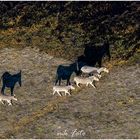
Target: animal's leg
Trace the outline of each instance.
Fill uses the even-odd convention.
[[[61,84],[61,79],[59,79],[59,87]]]
[[[77,85],[79,87],[80,87],[78,82]]]
[[[67,82],[66,86],[70,85],[69,84],[69,80],[67,78]]]
[[[57,92],[59,96],[62,96],[59,92],[58,90]]]
[[[53,95],[54,95],[56,91],[54,89]]]
[[[97,61],[99,62],[98,63],[99,67],[103,66],[102,65],[102,59],[101,59]]]
[[[78,84],[75,80],[75,82],[78,88],[80,86]]]
[[[65,96],[67,92],[70,96],[71,95],[70,92],[66,91],[65,92]]]
[[[70,82],[70,77],[68,80],[67,78],[67,86],[72,84]]]
[[[55,85],[57,85],[58,81],[58,77],[55,82]]]
[[[77,82],[75,80],[74,83],[75,84],[77,85]]]
[[[11,87],[11,96],[15,96],[13,94],[14,87]]]
[[[5,85],[3,85],[1,91],[1,92],[4,96]]]
[[[65,91],[65,97],[67,92],[68,91]]]
[[[69,85],[71,85],[70,79],[69,81]]]
[[[95,88],[97,88],[93,85],[92,81],[90,84]]]
[[[0,100],[1,103],[4,104],[2,100]]]
[[[85,85],[88,86],[90,84],[88,83]]]
[[[11,101],[10,100],[6,102],[8,102],[8,105],[12,105]]]

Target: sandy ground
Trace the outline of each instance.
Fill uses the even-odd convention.
[[[4,105],[0,104],[0,138],[108,138],[140,138],[140,65],[136,65],[119,67],[114,67],[109,74],[104,74],[100,81],[96,83],[97,88],[81,86],[81,88],[77,88],[73,91],[71,96],[66,96],[60,97],[56,94],[54,97],[52,94],[52,88],[55,78],[57,66],[61,64],[67,64],[71,63],[63,59],[52,57],[36,49],[27,47],[22,49],[10,48],[0,49],[0,76],[6,71],[12,73],[16,73],[20,70],[22,70],[22,88],[17,84],[15,88],[15,94],[18,100],[17,102],[13,100],[13,106]],[[6,92],[7,96],[10,92],[7,88]]]

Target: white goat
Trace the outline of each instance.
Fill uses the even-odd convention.
[[[16,100],[18,99],[13,96],[1,95],[0,96],[0,101],[3,105],[4,104],[3,101],[5,101],[9,104],[7,105],[12,105],[12,101],[11,103],[12,100],[18,101]]]
[[[100,79],[101,78],[101,74],[97,73],[99,72],[95,72],[90,74],[94,75],[92,76],[95,76]]]
[[[65,92],[65,96],[67,92],[70,96],[71,95],[69,91],[69,90],[73,89],[72,90],[76,89],[71,85],[68,86],[54,86],[53,89],[53,94],[54,96],[55,92],[57,92],[59,96],[63,96],[59,93],[61,92]]]
[[[99,81],[99,80],[96,76],[84,77],[86,78],[77,76],[75,77],[74,78],[74,82],[76,82],[76,84],[79,88],[80,87],[79,84],[86,84],[87,87],[89,84],[93,86],[95,88],[97,88],[93,85],[93,81]]]
[[[102,77],[101,74],[96,71],[90,73],[83,73],[81,74],[85,77],[87,77],[86,75],[88,74],[88,77],[90,76],[95,76],[100,79]]]
[[[93,72],[97,72],[99,75],[102,71],[103,72],[109,73],[109,70],[107,68],[103,67],[99,68],[88,66],[83,66],[81,69],[82,72],[85,73],[89,74]]]

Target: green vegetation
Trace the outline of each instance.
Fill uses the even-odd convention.
[[[138,22],[138,18],[140,14],[140,7],[138,6],[138,2],[0,2],[1,7],[0,8],[0,47],[38,47],[42,50],[52,55],[59,57],[63,57],[69,59],[74,59],[83,52],[85,44],[90,43],[103,43],[104,40],[108,39],[111,45],[111,50],[113,59],[117,59],[120,58],[124,60],[128,60],[132,56],[138,51],[140,43],[139,39],[140,33],[140,28]]]

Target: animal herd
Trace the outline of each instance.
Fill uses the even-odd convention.
[[[13,100],[17,101],[17,97],[16,99],[15,96],[13,92],[15,85],[17,82],[21,87],[21,70],[19,73],[12,75],[8,72],[6,72],[2,75],[1,80],[2,78],[2,83],[3,85],[1,90],[0,101],[3,105],[5,103],[2,101],[5,101],[9,104],[7,105],[12,105],[12,100]],[[81,74],[78,75],[73,78],[73,82],[75,83],[77,87],[81,87],[79,86],[82,85],[82,84],[87,86],[90,85],[95,88],[94,81],[100,81],[98,80],[102,77],[101,74],[103,72],[109,73],[109,70],[107,68],[103,67],[99,68],[88,66],[84,65],[86,66],[82,66],[80,70]],[[66,94],[71,95],[70,91],[75,89],[74,85],[71,85],[70,78],[72,73],[71,72],[72,69],[68,69],[67,68],[69,67],[65,67],[68,70],[66,74],[68,75],[64,75],[66,73],[62,73],[64,74],[56,77],[61,77],[56,79],[56,81],[54,86],[53,87],[53,96],[56,92],[59,96],[62,96],[61,92],[62,93],[63,91],[66,96]],[[11,96],[5,95],[5,93],[4,91],[6,87],[11,89]],[[64,85],[61,85],[61,79],[62,78],[62,80],[64,79],[65,81],[66,76],[69,76],[68,77],[67,83],[64,87]],[[59,83],[59,85],[57,85],[58,80],[60,80]],[[78,68],[79,71],[79,69],[76,63],[76,67]],[[65,77],[62,77],[59,76],[64,76]],[[60,69],[60,67],[57,68]],[[74,63],[72,66],[73,67]],[[57,74],[59,74],[58,72]],[[70,67],[71,68],[71,65]]]
[[[95,81],[99,81],[99,80],[102,76],[102,74],[100,73],[104,72],[108,73],[109,71],[107,68],[103,67],[102,66],[102,59],[106,54],[109,58],[109,61],[111,57],[110,52],[110,47],[108,41],[107,41],[101,46],[96,47],[95,45],[93,48],[92,44],[88,44],[85,48],[84,54],[78,57],[76,62],[66,66],[62,65],[59,65],[56,72],[56,79],[55,84],[53,87],[53,96],[56,92],[59,96],[61,96],[63,95],[60,93],[64,92],[65,96],[66,94],[71,95],[70,91],[73,90],[75,90],[74,84],[71,84],[71,76],[74,72],[76,75],[73,79],[73,82],[77,85],[75,86],[80,87],[80,85],[86,85],[86,86],[90,85],[95,88],[96,88],[95,84]],[[12,105],[12,100],[18,100],[15,98],[14,91],[15,84],[18,83],[21,87],[21,70],[19,73],[12,75],[9,72],[5,72],[2,76],[1,78],[3,86],[2,84],[2,86],[0,98],[0,102],[3,104],[5,103],[2,101],[5,101],[9,104],[7,105]],[[6,87],[11,89],[11,96],[5,95],[5,91],[4,93]],[[62,87],[61,82],[62,80],[66,80],[67,81],[66,85],[63,85]],[[96,62],[97,64],[98,62],[99,68],[95,67]]]
[[[75,73],[76,75],[73,80],[77,86],[78,87],[80,87],[81,84],[85,84],[86,86],[90,85],[96,88],[94,84],[92,84],[96,81],[100,81],[99,80],[101,77],[101,73],[104,72],[108,73],[109,71],[107,68],[103,67],[102,66],[102,58],[106,55],[108,56],[109,60],[111,59],[110,48],[110,46],[108,40],[107,40],[100,46],[95,46],[94,44],[90,43],[85,46],[84,54],[78,57],[76,62],[71,64],[68,66],[59,65],[57,69],[56,76],[55,86],[53,88],[53,95],[57,92],[59,96],[63,96],[61,94],[61,92],[64,92],[66,94],[64,95],[69,94],[70,96],[70,90],[74,90],[75,88],[75,87],[71,85],[71,80],[70,82],[71,76],[75,71]],[[67,80],[67,85],[65,86],[61,86],[61,80]],[[95,67],[96,63],[98,63],[99,67],[100,68]],[[57,85],[58,84],[60,85]]]
[[[109,70],[107,68],[103,67],[99,68],[88,66],[83,66],[81,69],[82,74],[78,75],[80,76],[75,76],[73,80],[78,88],[79,87],[81,86],[79,85],[83,85],[82,84],[87,86],[90,85],[95,88],[96,88],[94,84],[94,81],[100,81],[98,80],[102,77],[101,74],[103,72],[109,73]],[[59,85],[57,85],[53,86],[53,96],[56,93],[58,93],[59,96],[63,96],[61,94],[63,91],[66,96],[66,94],[71,95],[70,90],[75,90],[75,87],[72,85],[67,85],[71,82],[69,81],[66,86],[61,86],[59,82]]]

